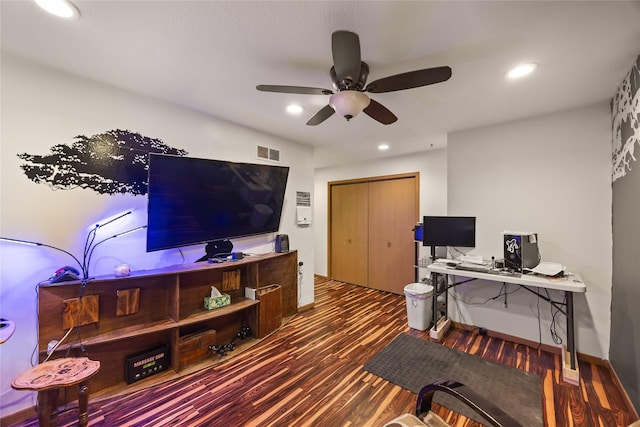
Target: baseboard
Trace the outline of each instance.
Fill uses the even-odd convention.
[[[0,427],[8,427],[17,424],[26,420],[32,417],[37,414],[35,406],[31,406],[33,407],[26,408],[1,418],[0,419]]]
[[[312,309],[315,307],[315,303],[313,301],[312,303],[302,306],[298,307],[298,313],[304,312]]]
[[[555,345],[541,344],[538,342],[499,332],[490,330],[486,330],[486,335],[492,337],[519,344],[525,345],[529,347],[536,348],[561,356],[562,356],[562,348]],[[473,325],[468,325],[457,322],[453,322],[453,326],[462,329],[469,331],[473,331],[476,335],[480,333],[480,328]]]
[[[609,360],[604,360],[604,365],[608,370],[612,376],[615,384],[620,391],[621,389],[626,408],[631,414],[635,416],[635,419],[640,419],[640,417],[626,391],[620,380],[620,379],[615,370],[611,364]]]

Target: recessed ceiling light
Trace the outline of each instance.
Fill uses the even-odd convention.
[[[531,73],[539,66],[535,63],[525,63],[527,64],[522,64],[515,67],[510,70],[506,75],[510,78],[518,78],[523,77]]]
[[[517,66],[511,69],[506,75],[510,78],[519,78],[527,75],[531,73],[539,66],[535,63],[526,63]]]
[[[80,16],[79,11],[70,1],[66,0],[34,0],[41,8],[50,13],[56,16],[69,19],[76,19]]]
[[[302,106],[295,104],[291,104],[286,107],[287,112],[291,114],[298,114],[302,113],[304,109],[303,108]]]
[[[391,147],[387,144],[380,144],[378,147],[379,150],[384,151],[389,149]]]

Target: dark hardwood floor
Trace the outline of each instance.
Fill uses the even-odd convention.
[[[428,340],[428,333],[408,329],[404,296],[396,295],[328,280],[316,277],[315,304],[313,309],[300,313],[278,331],[258,344],[226,361],[185,377],[139,391],[99,401],[91,399],[89,424],[95,426],[378,426],[405,412],[412,412],[416,398],[414,394],[364,371],[363,365],[402,331]],[[545,426],[628,426],[635,418],[625,406],[625,400],[606,367],[580,360],[581,385],[575,386],[561,382],[561,356],[493,337],[477,335],[463,329],[453,328],[443,340],[442,344],[507,365],[539,374],[542,381]],[[480,425],[438,406],[437,411],[451,426],[474,427]],[[70,426],[77,424],[77,410],[72,408],[60,413],[58,426]],[[34,416],[18,426],[36,426],[38,421]]]

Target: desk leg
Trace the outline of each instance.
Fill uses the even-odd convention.
[[[573,296],[572,292],[566,291],[565,294],[567,303],[566,308],[567,314],[566,318],[567,322],[567,330],[568,350],[570,353],[570,365],[571,369],[575,369],[576,365],[575,344],[574,332],[573,311]]]
[[[78,404],[79,402],[79,427],[86,427],[88,424],[88,401],[89,391],[87,383],[84,382],[79,385]]]
[[[437,310],[438,304],[437,280],[439,275],[436,273],[432,273],[432,283],[434,288],[432,294],[432,316],[433,324],[429,334],[431,339],[438,341],[442,339],[448,330],[451,324],[451,320],[447,318],[448,308],[448,294],[445,286],[444,296],[445,300],[445,312],[443,317],[439,317]],[[448,280],[447,275],[444,280]]]
[[[38,392],[38,414],[39,426],[44,427],[55,427],[57,424],[57,401],[59,392],[59,388],[53,388]]]
[[[575,385],[579,385],[579,371],[576,358],[575,343],[574,318],[573,313],[573,294],[569,291],[565,291],[566,305],[567,335],[567,350],[562,349],[563,377],[565,381]],[[567,356],[569,360],[567,364]]]
[[[438,291],[437,287],[438,273],[431,273],[431,279],[433,287],[432,296],[432,329],[437,332],[437,326],[438,318],[437,307]]]

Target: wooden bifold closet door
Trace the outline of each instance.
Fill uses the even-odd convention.
[[[332,279],[391,292],[403,295],[405,285],[414,281],[414,251],[413,228],[417,222],[418,210],[418,173],[335,182],[329,183],[330,206],[329,219],[329,274]]]

